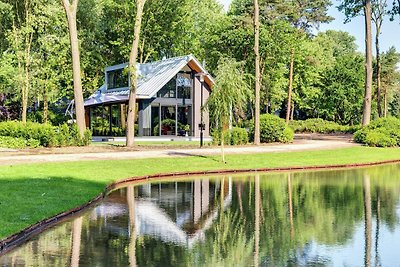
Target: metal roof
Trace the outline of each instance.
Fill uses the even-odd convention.
[[[148,99],[154,97],[158,91],[174,77],[183,68],[190,63],[195,65],[197,70],[200,70],[200,72],[207,73],[206,80],[211,88],[215,81],[212,78],[193,55],[188,55],[186,56],[176,57],[154,62],[142,64],[137,64],[138,83],[137,94],[137,98],[142,99]],[[95,92],[95,93],[85,100],[85,106],[99,104],[109,102],[114,102],[128,100],[129,94],[129,88],[123,88],[107,90],[105,84]],[[125,68],[129,65],[125,63],[108,67],[107,67],[105,71]]]

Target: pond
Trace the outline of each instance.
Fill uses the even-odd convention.
[[[387,165],[379,167],[344,170],[282,173],[252,173],[236,176],[183,178],[169,181],[152,182],[145,184],[132,184],[114,191],[98,205],[61,224],[49,229],[1,257],[0,266],[399,266],[400,230],[399,220],[400,216],[400,165]]]

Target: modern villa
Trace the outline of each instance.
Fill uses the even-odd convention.
[[[186,136],[199,137],[202,125],[205,138],[209,136],[209,120],[207,112],[201,112],[201,106],[205,104],[214,85],[213,79],[193,55],[187,55],[144,64],[137,64],[138,83],[137,94],[137,109],[136,126],[138,136]],[[105,84],[85,101],[86,124],[92,131],[95,136],[125,136],[127,111],[129,95],[129,78],[127,69],[128,63],[117,65],[105,68]]]

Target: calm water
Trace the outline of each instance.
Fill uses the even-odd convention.
[[[96,207],[67,222],[50,229],[0,258],[0,266],[196,266],[400,266],[400,204],[399,200],[400,186],[400,165],[351,170],[268,174],[250,174],[239,176],[211,177],[196,177],[190,179],[130,186],[115,191]]]

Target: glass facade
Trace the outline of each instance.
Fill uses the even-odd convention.
[[[189,72],[181,72],[168,82],[157,94],[157,98],[152,100],[146,104],[141,105],[140,115],[143,120],[141,126],[143,129],[139,132],[144,136],[175,136],[173,135],[184,136],[191,135],[193,131],[192,121],[193,115],[192,104],[191,100],[193,96],[192,90],[193,86],[192,74]],[[114,104],[107,104],[90,107],[90,126],[94,136],[125,136],[126,128],[127,104],[123,103],[118,103]],[[124,69],[120,69],[107,72],[108,89],[114,89],[128,86],[128,75],[124,75]],[[137,113],[135,129],[135,136],[139,133],[138,127],[139,111],[137,104]]]
[[[118,70],[108,71],[107,74],[107,88],[108,90],[120,88],[124,88],[129,87],[128,79],[128,75],[126,70],[124,69],[116,69]]]
[[[126,130],[127,104],[116,104],[104,105],[94,106],[90,108],[90,127],[94,136],[125,136]],[[137,135],[137,127],[135,124],[135,132]],[[136,119],[136,125],[137,123],[137,117]]]
[[[176,98],[176,80],[177,79],[173,78],[157,93],[157,97],[162,98]]]

